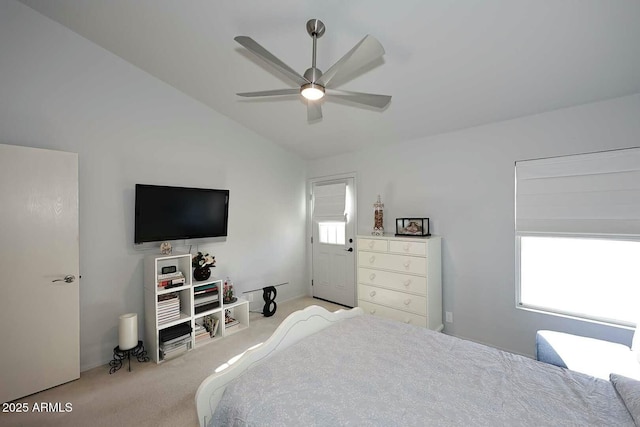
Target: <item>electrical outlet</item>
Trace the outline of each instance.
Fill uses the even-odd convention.
[[[448,323],[453,323],[453,313],[449,311],[448,311],[446,312],[445,313],[445,321]]]

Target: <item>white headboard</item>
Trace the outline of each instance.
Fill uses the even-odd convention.
[[[254,347],[231,359],[203,381],[196,392],[196,405],[200,426],[204,427],[211,418],[224,392],[225,388],[232,380],[241,375],[244,371],[262,363],[272,355],[288,347],[302,339],[329,326],[338,321],[362,315],[363,311],[358,307],[348,310],[339,310],[335,312],[331,312],[319,306],[314,305],[293,313],[285,319],[267,341]]]

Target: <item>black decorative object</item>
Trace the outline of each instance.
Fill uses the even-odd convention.
[[[275,286],[269,286],[264,288],[263,289],[263,298],[265,302],[263,309],[263,315],[266,317],[270,317],[274,315],[276,311],[277,307],[275,300],[277,293]]]
[[[193,274],[193,278],[197,281],[203,281],[208,279],[211,275],[211,271],[209,267],[197,267],[196,269],[195,267]]]
[[[174,266],[166,266],[161,268],[161,273],[164,274],[176,273],[177,272],[177,268],[174,264]]]
[[[423,237],[430,236],[430,225],[429,218],[396,218],[396,236],[412,236]]]
[[[211,275],[210,267],[215,267],[216,260],[214,256],[209,255],[208,253],[204,254],[202,252],[198,252],[197,254],[192,257],[192,267],[194,267],[193,278],[197,281],[203,281],[208,279]]]
[[[126,350],[120,350],[120,346],[116,346],[113,351],[113,359],[109,363],[110,369],[109,373],[111,374],[119,370],[122,366],[124,360],[127,359],[128,361],[128,371],[131,372],[131,354],[140,362],[147,362],[150,360],[145,349],[142,341],[138,341],[138,344],[134,347],[130,349]]]

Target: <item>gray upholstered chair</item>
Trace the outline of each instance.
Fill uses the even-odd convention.
[[[638,356],[640,352],[640,333],[636,327],[632,347],[617,343],[554,331],[544,330],[538,331],[536,335],[536,359],[540,361],[608,380],[611,372],[640,380],[640,364]]]

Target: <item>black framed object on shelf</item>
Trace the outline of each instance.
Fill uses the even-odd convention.
[[[408,236],[423,237],[430,236],[430,225],[429,218],[396,218],[396,236]]]

